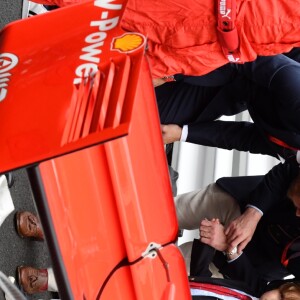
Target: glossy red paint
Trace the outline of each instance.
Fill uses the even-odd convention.
[[[0,129],[0,134],[4,142],[0,148],[0,156],[5,158],[0,167],[0,173],[18,167],[27,166],[37,161],[42,161],[50,157],[54,157],[117,137],[128,134],[129,123],[127,117],[121,118],[122,106],[126,104],[127,114],[131,112],[130,101],[125,103],[125,96],[130,99],[134,97],[139,70],[140,57],[144,54],[145,38],[138,33],[140,41],[131,51],[121,52],[119,48],[115,49],[116,39],[121,39],[125,33],[118,26],[126,2],[119,0],[114,1],[90,1],[83,4],[61,9],[28,19],[9,24],[0,32],[0,118],[4,124]],[[110,106],[105,101],[112,92]],[[128,91],[127,87],[129,80],[132,85]],[[117,100],[121,107],[116,107]],[[98,73],[98,65],[102,71]]]
[[[169,263],[171,284],[168,282],[166,271],[159,257],[151,258],[151,254],[129,267],[136,299],[163,299],[169,285],[173,285],[176,291],[173,299],[189,299],[189,292],[183,258],[175,246],[170,245],[176,238],[178,228],[165,158],[155,100],[147,63],[143,59],[142,70],[134,103],[129,135],[104,144],[77,152],[51,161],[39,164],[51,214],[67,273],[76,299],[84,293],[88,299],[95,299],[101,283],[109,272],[122,258],[127,257],[129,262],[137,261],[152,242],[160,245],[163,258]],[[130,295],[123,294],[122,299],[135,299]],[[107,293],[107,299],[111,299],[112,294],[105,292],[102,297]]]
[[[1,33],[1,52],[17,53],[18,63],[10,71],[9,85],[4,87],[7,93],[0,103],[0,116],[13,127],[7,132],[1,127],[1,171],[7,170],[38,162],[39,180],[32,181],[33,189],[40,188],[42,196],[36,194],[36,201],[41,216],[47,215],[48,223],[41,217],[49,247],[62,264],[62,268],[55,268],[57,278],[67,281],[71,294],[70,299],[150,299],[191,299],[183,257],[175,244],[178,228],[161,133],[159,119],[149,67],[144,53],[145,43],[136,44],[140,37],[131,44],[132,35],[124,42],[123,32],[117,27],[106,30],[106,42],[96,62],[96,56],[82,52],[86,42],[101,36],[93,31],[100,23],[99,17],[105,19],[109,14],[112,25],[119,19],[125,4],[120,0],[105,2],[97,0],[55,11],[43,16],[10,25]],[[78,66],[82,65],[82,56],[88,59],[97,66],[93,73],[78,70]],[[11,39],[15,36],[21,39],[21,32],[35,29],[36,35],[25,35],[23,41]],[[100,9],[98,3],[106,3],[104,8]],[[93,50],[102,47],[100,42]],[[116,36],[123,39],[116,43]],[[14,127],[12,119],[19,123]],[[41,206],[46,207],[46,212],[41,210]],[[54,30],[53,23],[60,31]],[[57,270],[64,270],[60,275]]]

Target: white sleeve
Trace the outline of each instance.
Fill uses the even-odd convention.
[[[188,134],[188,125],[184,125],[182,129],[181,137],[180,140],[181,142],[185,142],[187,138]]]

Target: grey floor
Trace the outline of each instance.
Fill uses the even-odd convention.
[[[21,170],[14,172],[15,183],[11,190],[11,193],[15,207],[15,211],[7,218],[0,228],[0,268],[6,275],[16,277],[16,267],[20,265],[29,265],[37,267],[45,268],[51,265],[51,260],[49,256],[46,242],[40,242],[22,239],[17,235],[15,228],[14,215],[17,210],[26,210],[35,211],[35,207],[26,171],[24,170]],[[22,0],[0,0],[0,30],[8,23],[21,18],[22,8]],[[26,295],[28,299],[50,299],[54,296],[50,293],[42,293],[32,296]],[[4,294],[0,291],[0,300],[4,299]]]
[[[14,172],[15,182],[11,189],[11,193],[15,208],[15,211],[9,215],[0,228],[0,269],[8,276],[12,276],[16,278],[16,267],[22,265],[27,265],[42,268],[46,268],[51,266],[51,260],[48,253],[47,243],[20,238],[17,234],[15,226],[15,212],[19,210],[26,210],[35,212],[35,207],[27,175],[25,170],[21,170]],[[26,295],[28,299],[49,299],[53,296],[49,293],[40,293],[33,296]],[[0,299],[4,299],[2,293],[0,293]]]
[[[0,21],[0,29],[1,29],[8,23],[21,18],[22,6],[22,0],[0,0],[0,16],[1,14]]]

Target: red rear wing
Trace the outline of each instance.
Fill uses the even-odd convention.
[[[149,67],[145,55],[145,37],[137,33],[124,33],[118,26],[125,4],[120,0],[95,0],[59,10],[9,25],[0,34],[0,116],[1,120],[0,135],[0,172],[31,165],[28,171],[37,206],[51,255],[61,298],[68,299],[110,300],[114,299],[177,300],[190,299],[190,295],[183,257],[175,245],[178,228],[162,140],[159,119]]]
[[[0,136],[0,173],[25,166],[122,136],[128,134],[134,97],[140,70],[140,65],[145,49],[145,37],[140,34],[124,33],[118,26],[124,7],[123,1],[97,1],[58,10],[26,21],[16,22],[7,26],[0,34],[0,117],[1,121]]]

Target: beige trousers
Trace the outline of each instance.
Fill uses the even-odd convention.
[[[240,215],[240,209],[235,199],[214,183],[201,190],[195,191],[180,195],[174,198],[175,202],[177,216],[180,229],[187,229],[189,230],[198,229],[201,221],[206,218],[209,219],[218,218],[223,225],[227,226],[236,218]],[[179,246],[185,260],[187,272],[189,274],[192,245],[192,242],[188,242]],[[219,278],[224,277],[218,271],[214,265],[210,263],[210,269],[212,273],[212,277]]]
[[[176,196],[175,199],[175,203],[177,216],[180,229],[186,229],[190,230],[194,229],[198,229],[201,221],[206,218],[209,219],[218,218],[225,227],[229,225],[230,222],[240,215],[240,208],[235,199],[214,183],[209,185],[203,189]]]

